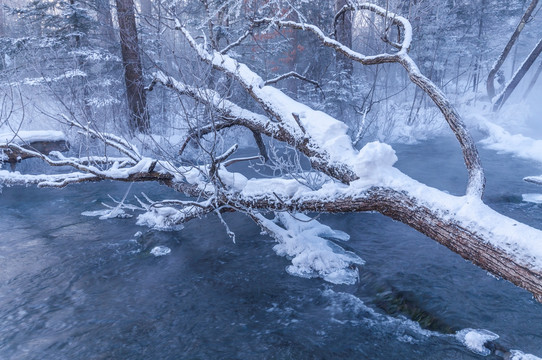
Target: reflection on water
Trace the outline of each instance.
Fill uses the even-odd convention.
[[[80,215],[85,210],[98,210],[109,194],[119,197],[126,191],[126,184],[103,183],[69,187],[65,189],[4,188],[0,200],[0,359],[264,359],[363,359],[475,359],[483,357],[468,350],[454,337],[439,331],[426,330],[406,317],[413,315],[400,309],[388,315],[384,313],[380,298],[388,291],[404,294],[409,304],[430,318],[453,329],[480,328],[499,334],[503,346],[542,356],[542,306],[534,302],[528,293],[485,273],[438,244],[403,225],[377,214],[321,215],[322,222],[350,233],[351,239],[347,247],[367,261],[360,271],[361,283],[352,286],[327,284],[321,280],[297,278],[286,274],[287,260],[275,255],[272,249],[273,241],[260,234],[260,230],[240,214],[231,214],[225,217],[238,236],[234,245],[214,216],[191,222],[181,232],[155,232],[135,225],[135,219],[100,220]],[[482,151],[483,161],[488,173],[487,201],[498,210],[540,228],[542,217],[541,204],[521,202],[521,194],[542,191],[534,185],[522,182],[521,177],[541,172],[527,162]],[[397,146],[401,169],[416,178],[454,193],[462,192],[465,174],[458,149],[451,139],[439,139],[415,146]],[[144,191],[154,198],[176,195],[156,185],[134,184],[132,193]],[[158,246],[170,248],[171,252],[163,256],[153,256],[150,251]]]

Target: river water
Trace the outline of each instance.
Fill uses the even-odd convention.
[[[485,329],[499,335],[498,343],[503,347],[542,356],[542,305],[535,302],[529,293],[489,275],[438,244],[404,225],[377,214],[321,215],[320,221],[352,235],[346,247],[367,261],[360,269],[360,282],[355,285],[333,285],[318,279],[297,278],[286,273],[288,260],[276,255],[272,249],[274,243],[243,215],[231,214],[225,217],[237,237],[235,245],[227,236],[222,225],[214,216],[191,222],[182,230],[175,232],[152,231],[135,225],[135,218],[102,220],[80,215],[85,211],[102,209],[100,202],[110,202],[106,194],[121,198],[129,185],[109,183],[75,185],[64,189],[4,188],[0,200],[0,359],[478,359],[484,357],[468,349],[452,332],[467,328]],[[522,202],[522,194],[542,192],[542,188],[523,182],[522,177],[542,173],[540,165],[482,149],[482,158],[488,176],[486,202],[501,212],[536,227],[542,227],[542,205]],[[416,179],[456,194],[463,192],[466,175],[458,147],[452,139],[441,138],[414,145],[395,145],[399,158],[398,167]],[[154,199],[175,194],[157,185],[134,184],[130,193],[144,192]],[[169,255],[156,257],[149,252],[158,245],[171,248]],[[433,324],[424,330],[412,319],[421,314]],[[494,354],[485,359],[499,359]]]

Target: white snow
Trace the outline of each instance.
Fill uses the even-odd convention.
[[[359,176],[361,181],[366,182],[371,182],[375,183],[379,181],[382,174],[386,175],[386,170],[388,170],[395,164],[398,159],[394,150],[390,145],[378,142],[370,142],[363,147],[359,152],[356,157],[355,163],[353,167],[355,172]]]
[[[527,354],[522,352],[523,351],[516,350],[512,350],[510,351],[511,355],[510,358],[507,360],[542,360],[541,358],[531,354]]]
[[[360,151],[361,162],[370,169],[365,177],[352,182],[349,186],[343,184],[330,182],[325,184],[318,190],[313,190],[292,179],[249,179],[244,188],[239,191],[239,195],[248,201],[260,198],[270,198],[273,194],[269,194],[269,189],[276,189],[281,201],[288,203],[303,203],[309,201],[333,201],[347,198],[354,200],[358,198],[364,198],[368,195],[367,191],[372,187],[388,188],[405,194],[416,200],[419,204],[427,207],[438,213],[445,219],[456,222],[475,233],[479,234],[494,246],[503,250],[518,262],[536,269],[542,270],[542,232],[515,220],[500,214],[484,204],[481,200],[474,196],[455,196],[425,185],[414,180],[390,165],[395,161],[395,155],[388,145],[373,143],[367,149]],[[387,165],[378,167],[377,162],[372,163],[372,159],[379,159]],[[364,166],[360,166],[359,172],[363,171]]]
[[[529,202],[533,203],[542,204],[542,194],[538,193],[531,193],[529,194],[522,194],[522,200],[525,202]]]
[[[81,215],[91,217],[98,216],[100,220],[112,219],[113,218],[131,218],[133,215],[127,213],[119,207],[114,207],[116,208],[91,211],[86,211],[81,213]]]
[[[155,246],[149,253],[157,257],[166,255],[170,253],[171,251],[171,249],[165,246]]]
[[[0,170],[0,182],[4,185],[10,186],[11,185],[20,185],[24,184],[27,185],[36,184],[39,186],[57,185],[67,180],[77,181],[95,177],[94,175],[80,172],[76,172],[65,174],[47,174],[49,175],[42,174],[38,175],[26,174],[22,174],[18,171],[12,172],[5,170]]]
[[[354,284],[358,279],[358,272],[355,265],[363,265],[364,261],[357,255],[343,249],[333,242],[324,238],[348,239],[344,232],[337,232],[325,225],[302,214],[277,213],[276,221],[281,222],[282,227],[258,214],[259,221],[268,229],[278,242],[273,248],[278,255],[290,258],[292,263],[286,269],[289,274],[306,278],[320,277],[329,282],[337,284]]]
[[[490,149],[505,153],[512,154],[521,158],[529,160],[534,160],[542,164],[542,140],[538,140],[519,134],[512,134],[499,125],[486,121],[479,125],[480,129],[484,131],[488,134],[488,137],[481,141],[481,144]]]
[[[530,182],[540,185],[542,185],[542,176],[527,176],[529,177],[525,177],[524,180]]]
[[[67,140],[66,135],[62,131],[46,130],[41,130],[37,131],[21,131],[5,133],[0,134],[0,144],[7,143],[13,143],[21,145],[27,143],[42,141],[50,141],[48,142]]]
[[[146,212],[142,214],[138,215],[136,225],[146,226],[160,231],[175,231],[183,229],[185,227],[181,224],[175,224],[175,220],[177,220],[182,214],[176,209],[171,207],[162,207],[158,208],[153,208]]]
[[[498,335],[487,330],[483,329],[472,329],[468,328],[460,331],[456,333],[456,338],[464,345],[470,350],[480,355],[488,356],[492,352],[484,346],[486,342],[498,339],[499,337]]]

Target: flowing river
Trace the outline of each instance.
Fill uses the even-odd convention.
[[[213,216],[188,223],[182,231],[159,232],[135,225],[135,218],[102,220],[81,215],[84,211],[103,209],[101,202],[112,203],[107,195],[122,199],[129,185],[105,182],[72,186],[64,189],[4,188],[0,198],[0,359],[482,359],[501,359],[499,353],[485,357],[467,347],[455,333],[464,329],[484,329],[500,336],[495,342],[505,349],[515,349],[542,357],[542,305],[535,302],[529,293],[490,275],[433,241],[402,224],[375,213],[336,215],[321,215],[320,221],[352,236],[344,246],[367,261],[360,269],[360,282],[355,285],[333,285],[322,280],[293,277],[284,270],[289,260],[276,255],[272,248],[275,243],[247,218],[239,213],[224,216],[237,236],[236,244],[229,239],[221,223]],[[522,201],[522,194],[542,192],[542,188],[522,181],[523,176],[542,174],[541,165],[480,149],[487,176],[486,202],[498,211],[542,229],[542,205]],[[452,138],[440,138],[415,145],[395,145],[399,159],[397,167],[416,179],[454,194],[462,193],[467,179],[459,148]],[[129,194],[138,194],[143,191],[153,199],[176,196],[169,189],[151,184],[133,184]],[[162,257],[149,253],[156,246],[166,246],[172,251]]]

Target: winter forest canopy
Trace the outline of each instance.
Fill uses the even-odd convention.
[[[542,157],[540,122],[542,85],[542,17],[538,0],[347,1],[272,0],[268,1],[48,0],[0,0],[0,186],[30,186],[63,188],[89,182],[114,181],[127,183],[152,182],[174,190],[159,199],[129,193],[106,208],[89,207],[86,213],[107,219],[137,216],[137,224],[156,230],[180,230],[189,221],[205,222],[215,216],[233,242],[244,235],[230,228],[227,212],[246,217],[277,242],[274,250],[292,261],[286,270],[292,275],[321,278],[333,284],[354,284],[360,280],[359,270],[369,259],[341,245],[350,235],[325,225],[319,214],[377,212],[405,224],[441,244],[486,271],[529,291],[538,302],[542,302],[542,231],[500,213],[486,205],[484,165],[477,148],[481,146],[533,162],[533,175],[524,180],[542,185],[539,167]],[[463,193],[454,193],[426,185],[396,168],[395,144],[411,144],[442,136],[453,137],[465,169],[456,179]],[[418,166],[426,172],[432,172],[422,161]]]

